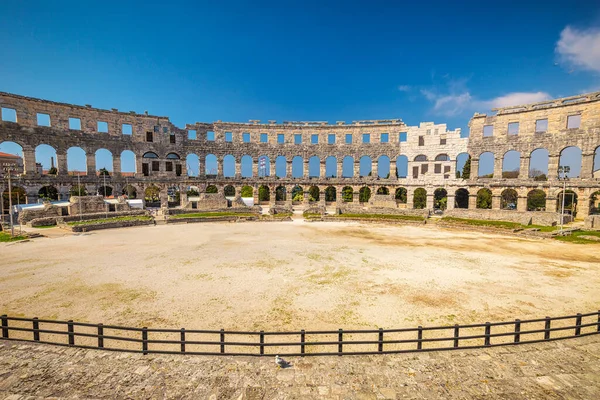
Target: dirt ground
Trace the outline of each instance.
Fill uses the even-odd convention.
[[[600,246],[567,244],[549,240],[535,240],[450,230],[433,227],[366,225],[355,223],[310,223],[296,221],[276,223],[210,223],[145,227],[64,235],[58,228],[39,230],[49,236],[24,243],[0,244],[0,314],[136,326],[209,329],[284,330],[346,328],[407,327],[520,319],[595,311],[600,306]]]

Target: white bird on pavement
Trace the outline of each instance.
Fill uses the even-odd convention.
[[[290,366],[290,363],[285,360],[277,355],[276,354],[275,361],[276,365],[280,368],[286,368]]]

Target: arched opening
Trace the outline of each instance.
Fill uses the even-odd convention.
[[[208,154],[205,159],[205,174],[208,176],[217,176],[218,172],[218,160],[215,154]]]
[[[589,206],[589,214],[592,215],[596,215],[600,214],[600,190],[595,192],[590,195]]]
[[[113,190],[114,189],[110,186],[106,185],[107,186],[101,185],[98,188],[98,195],[105,197],[109,197],[112,196]]]
[[[276,175],[278,177],[286,177],[287,175],[287,162],[286,157],[282,156],[278,156],[275,161]]]
[[[36,168],[37,172],[43,175],[57,175],[58,170],[57,167],[57,160],[56,151],[53,147],[46,144],[42,144],[37,146],[35,150]],[[111,158],[112,161],[112,155]]]
[[[99,175],[110,175],[113,171],[113,158],[112,154],[109,150],[105,149],[99,149],[95,152],[96,172]]]
[[[84,184],[78,185],[76,184],[71,187],[69,192],[70,196],[85,196],[88,194],[87,189]]]
[[[492,207],[492,193],[489,189],[485,188],[481,188],[477,193],[476,208],[481,209],[491,209]]]
[[[530,163],[528,176],[536,181],[546,181],[548,174],[549,152],[545,148],[540,148],[533,151],[530,156]]]
[[[200,189],[196,186],[188,186],[186,191],[188,198],[196,198],[197,201],[200,195]]]
[[[336,201],[337,193],[335,187],[331,186],[328,186],[325,190],[325,201],[328,202],[334,202]]]
[[[137,191],[135,187],[129,184],[127,184],[124,188],[123,186],[122,195],[124,196],[128,199],[136,199],[137,197]]]
[[[408,160],[407,156],[403,155],[401,155],[397,157],[396,162],[396,177],[399,178],[406,178],[408,175]]]
[[[8,188],[4,191],[2,195],[3,203],[4,208],[3,209],[5,213],[9,210],[10,204],[10,198],[12,201],[12,205],[18,205],[27,203],[27,198],[26,191],[22,187],[16,186],[12,186],[10,195],[9,197],[9,192]]]
[[[578,195],[573,191],[568,189],[564,192],[560,191],[557,197],[557,212],[561,212],[563,203],[563,196],[564,198],[564,210],[565,214],[572,215],[575,219],[577,212]]]
[[[224,188],[224,196],[229,197],[235,197],[236,192],[234,186],[230,185],[226,185]]]
[[[78,147],[72,147],[67,150],[67,167],[69,175],[87,175],[87,161],[86,152],[82,148]]]
[[[269,187],[265,185],[261,185],[258,190],[259,203],[268,203],[270,200],[270,192]]]
[[[444,188],[439,188],[434,191],[434,209],[446,210],[447,208],[447,192]]]
[[[303,158],[300,156],[294,156],[292,160],[292,178],[302,178],[304,175],[304,165],[303,167],[304,162]]]
[[[275,198],[276,202],[281,202],[286,201],[286,189],[285,187],[280,185],[281,186],[277,186],[275,190]]]
[[[160,170],[160,163],[158,159],[159,158],[157,154],[153,152],[145,152],[142,157],[142,170],[143,176],[149,176],[152,174],[157,174]]]
[[[359,167],[359,176],[362,177],[371,176],[372,174],[372,160],[370,156],[363,156],[360,158]]]
[[[359,202],[362,203],[367,203],[369,200],[371,196],[371,189],[365,186],[359,190]]]
[[[457,208],[468,209],[469,205],[469,192],[467,189],[461,188],[455,191],[455,208]]]
[[[313,156],[309,158],[309,177],[320,177],[320,160],[318,156]]]
[[[478,177],[483,178],[492,178],[494,171],[494,154],[491,152],[485,152],[480,155],[479,160]]]
[[[223,176],[226,177],[234,177],[235,175],[235,159],[233,155],[228,154],[223,157]]]
[[[311,186],[309,189],[309,201],[312,202],[318,202],[320,199],[320,192],[319,188],[315,186]]]
[[[461,179],[459,178],[466,179],[470,179],[471,175],[471,159],[469,153],[459,153],[456,158],[456,178]]]
[[[600,179],[600,146],[599,146],[595,149],[594,156],[592,176],[592,177],[596,179]]]
[[[502,178],[509,179],[515,179],[519,177],[520,169],[520,152],[514,150],[510,150],[504,154],[502,168]]]
[[[546,205],[546,194],[543,190],[535,189],[528,192],[527,199],[527,211],[545,211]]]
[[[18,144],[14,142],[7,142],[9,141],[0,143],[0,152],[8,155],[3,157],[2,164],[6,164],[6,166],[10,166],[13,170],[12,174],[17,175],[23,174],[25,166],[24,167],[23,151],[22,147]],[[4,173],[1,170],[0,173]]]
[[[217,186],[213,185],[208,185],[205,189],[205,193],[208,194],[216,194],[218,193],[218,189]]]
[[[418,188],[414,190],[413,201],[413,208],[418,209],[425,209],[427,206],[427,193],[425,189],[423,188]]]
[[[294,203],[298,203],[303,201],[304,199],[304,192],[301,186],[296,185],[292,190],[291,194],[292,196],[292,202]]]
[[[342,177],[345,178],[352,178],[354,175],[354,158],[350,156],[346,156],[343,158],[342,167]]]
[[[49,185],[47,186],[43,186],[38,192],[38,196],[40,200],[55,201],[59,200],[58,199],[58,190],[53,186]]]
[[[403,187],[399,187],[401,188],[397,188],[395,192],[395,198],[396,202],[402,204],[406,204],[407,202],[407,189]]]
[[[253,198],[253,187],[249,186],[250,185],[246,185],[242,187],[240,193],[242,198]]]
[[[353,202],[353,188],[349,186],[345,186],[342,190],[342,201],[346,203],[351,202]]]
[[[187,175],[191,177],[196,177],[199,175],[200,171],[200,162],[199,157],[195,154],[188,154],[186,157],[186,161]]]
[[[582,161],[582,152],[580,148],[575,146],[572,146],[565,148],[561,151],[559,161],[559,166],[568,166],[570,170],[566,175],[567,177],[572,178],[577,178],[580,176]]]
[[[383,155],[379,157],[378,161],[377,168],[378,177],[380,178],[389,179],[390,175],[390,160],[388,156]]]
[[[377,190],[376,194],[379,195],[389,195],[389,189],[386,187],[379,187]]]
[[[181,176],[182,172],[180,157],[177,153],[169,153],[166,158],[167,160],[165,163],[165,171],[170,173],[175,172],[175,176]],[[171,196],[173,200],[171,202],[180,204],[179,188],[177,186],[176,191],[177,198],[172,197],[176,195]],[[176,189],[171,189],[172,191]]]
[[[180,190],[179,186],[172,186],[167,188],[167,197],[168,207],[176,207],[180,205],[181,203],[181,197]]]
[[[270,176],[271,166],[270,164],[270,160],[268,156],[263,155],[258,157],[258,176],[261,177],[266,177]]]
[[[157,186],[153,185],[149,185],[144,191],[144,199],[146,202],[146,206],[149,207],[160,207],[160,190]]]
[[[336,157],[332,156],[330,156],[326,158],[325,163],[325,173],[326,177],[330,177],[332,178],[337,177],[337,161]]]
[[[446,161],[450,161],[450,158],[447,154],[443,153],[442,154],[438,154],[435,158],[435,161],[439,161],[442,162]]]
[[[516,190],[512,189],[505,189],[501,194],[501,209],[508,210],[516,210],[517,208],[518,198],[518,194]]]
[[[121,171],[120,171],[123,176],[133,176],[134,173],[136,173],[136,167],[135,152],[128,150],[123,150],[120,156],[121,162]]]
[[[245,155],[241,157],[240,167],[241,175],[242,178],[248,178],[253,176],[253,162],[252,157],[248,155]]]

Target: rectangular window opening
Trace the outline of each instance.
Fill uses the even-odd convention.
[[[447,141],[446,143],[446,138],[440,138],[440,145],[446,145]]]
[[[425,145],[424,136],[419,136],[418,145],[419,146],[423,146]]]
[[[438,174],[442,172],[442,165],[440,164],[434,164],[434,173]]]
[[[103,121],[97,121],[97,131],[101,133],[108,133],[108,123]]]
[[[168,133],[168,127],[163,127],[163,133]]]
[[[260,142],[263,143],[268,143],[268,134],[266,133],[261,133],[260,136]]]
[[[285,142],[285,138],[284,134],[278,134],[277,137],[277,143],[280,144],[284,144]]]
[[[215,135],[214,131],[207,131],[206,136],[206,140],[209,141],[214,141],[215,139]]]
[[[363,143],[370,143],[370,134],[363,134],[362,140],[363,138]]]
[[[197,138],[197,134],[196,130],[188,130],[188,140],[196,140]]]
[[[232,132],[225,132],[225,142],[230,142],[230,144],[233,140],[233,136]]]
[[[122,134],[125,135],[132,135],[132,125],[130,124],[122,124]]]
[[[160,170],[159,165],[159,161],[152,161],[152,171],[158,171]]]
[[[74,130],[81,130],[81,120],[78,118],[69,118],[69,129]]]
[[[248,132],[244,132],[243,134],[242,132],[242,142],[246,143],[250,143],[250,134]]]
[[[548,128],[548,119],[539,119],[541,120],[536,120],[536,133],[543,133],[547,132]]]
[[[567,129],[576,129],[580,127],[581,121],[581,115],[579,114],[577,115],[571,115],[567,117]]]
[[[44,126],[49,127],[51,126],[50,115],[48,114],[41,113],[37,113],[37,125],[40,126]]]
[[[407,132],[400,132],[399,137],[399,141],[402,142],[407,142]]]
[[[422,175],[427,173],[428,171],[428,164],[422,164],[421,167],[421,173]]]
[[[311,144],[318,144],[318,135],[316,134],[312,134],[311,137]]]
[[[173,170],[173,166],[172,162],[166,162],[166,171],[168,172],[172,172]]]
[[[346,134],[345,137],[345,143],[348,144],[352,144],[352,134]]]
[[[170,142],[171,144],[175,144],[176,142],[176,138],[175,134],[171,134],[170,137]]]
[[[12,122],[16,123],[17,121],[17,117],[16,110],[11,108],[6,108],[2,107],[0,111],[1,111],[1,115],[2,121]]]
[[[146,134],[146,142],[153,142],[153,132],[151,131],[147,131]]]
[[[508,135],[518,135],[519,131],[519,123],[517,122],[512,122],[508,124]]]
[[[387,133],[382,133],[380,138],[380,142],[383,143],[388,143],[389,141],[389,134]]]
[[[336,138],[335,134],[329,134],[328,137],[328,144],[335,144],[336,142]]]
[[[483,130],[483,137],[492,137],[493,135],[493,125],[484,125]]]
[[[300,134],[294,134],[294,143],[297,145],[302,144],[302,135]]]

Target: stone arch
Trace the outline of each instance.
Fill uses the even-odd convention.
[[[254,190],[252,186],[247,185],[243,185],[240,192],[240,197],[245,198],[253,198],[254,194]]]
[[[308,170],[309,177],[320,177],[320,158],[317,156],[313,156],[309,158],[309,172]]]
[[[136,157],[134,152],[130,150],[125,150],[120,153],[121,165],[121,174],[125,173],[127,175],[131,175],[136,173]]]
[[[600,146],[599,146],[595,148],[594,155],[592,171],[592,177],[596,179],[600,179]]]
[[[529,168],[528,177],[533,179],[537,181],[546,181],[548,176],[548,172],[549,154],[548,150],[544,148],[538,148],[531,152],[530,157],[530,164]]]
[[[485,178],[489,178],[493,177],[494,171],[494,154],[491,152],[484,152],[479,156],[479,160],[478,177]]]
[[[87,161],[86,152],[80,147],[72,147],[67,150],[67,165],[68,173],[74,175],[87,175]]]
[[[558,193],[557,200],[557,204],[556,211],[561,212],[562,208],[563,196],[564,198],[564,209],[566,214],[569,214],[575,217],[577,213],[578,195],[573,190],[567,189],[564,193],[562,190]]]
[[[469,154],[465,152],[461,152],[456,157],[456,178],[470,179],[471,175],[471,159]]]
[[[25,204],[27,201],[27,195],[26,190],[22,187],[13,184],[11,188],[11,192],[9,197],[9,191],[7,186],[2,195],[4,210],[8,210],[10,205],[10,200],[12,200],[12,206],[16,205]]]
[[[599,190],[590,194],[589,203],[589,214],[592,215],[596,215],[600,214],[600,190]]]
[[[85,196],[88,194],[86,186],[84,184],[78,185],[79,184],[76,184],[72,185],[69,191],[70,196]]]
[[[286,189],[284,186],[280,185],[281,186],[277,186],[275,190],[275,201],[286,201],[287,196]]]
[[[137,197],[137,190],[134,186],[130,184],[126,184],[123,188],[122,191],[122,195],[129,199],[136,199]]]
[[[545,211],[546,207],[546,194],[543,190],[535,189],[528,192],[527,197],[527,211]]]
[[[235,187],[232,185],[226,185],[224,188],[224,196],[229,197],[235,197],[236,193]]]
[[[15,142],[9,141],[0,142],[0,152],[13,155],[20,158],[15,158],[14,165],[15,163],[15,170],[14,174],[19,174],[23,173],[25,168],[24,161],[23,147],[19,144]]]
[[[447,190],[443,188],[439,188],[434,191],[434,209],[439,209],[443,210],[447,209],[447,200],[448,202],[447,194]]]
[[[435,161],[450,161],[450,157],[446,153],[442,153],[437,155],[436,154]]]
[[[560,153],[559,162],[559,166],[566,166],[570,167],[570,171],[566,175],[570,178],[578,178],[580,175],[582,163],[582,152],[580,148],[576,146],[570,146],[562,149]]]
[[[173,160],[180,160],[180,155],[174,152],[171,152],[167,154],[166,159]]]
[[[353,198],[354,194],[353,188],[349,186],[346,186],[342,188],[342,200],[344,203],[353,202]]]
[[[389,189],[387,187],[383,186],[382,186],[378,188],[376,194],[379,195],[389,195]]]
[[[205,191],[205,193],[210,194],[214,194],[218,193],[218,189],[216,185],[211,185],[213,184],[206,186]]]
[[[207,154],[205,158],[205,174],[211,176],[216,176],[218,173],[218,159],[216,155],[212,154]]]
[[[259,203],[264,202],[269,202],[270,200],[270,196],[271,196],[269,187],[265,185],[260,185],[258,189],[258,197]]]
[[[343,158],[342,165],[342,177],[345,178],[350,178],[354,177],[354,158],[351,156],[346,156]]]
[[[390,175],[390,159],[387,155],[383,155],[378,158],[377,165],[377,173],[379,178],[389,179]]]
[[[46,199],[50,201],[57,201],[59,197],[58,191],[54,186],[50,185],[46,185],[41,187],[38,192],[38,197],[41,199]]]
[[[98,188],[98,195],[105,197],[111,197],[113,193],[113,189],[111,186],[107,185],[100,185]]]
[[[362,177],[371,176],[373,171],[372,170],[372,160],[370,156],[365,155],[360,158],[359,165],[359,176]]]
[[[518,202],[518,192],[513,189],[504,189],[501,194],[501,201],[500,208],[506,210],[516,210]]]
[[[406,204],[407,202],[407,189],[403,187],[400,187],[396,189],[395,194],[395,199],[397,203]]]
[[[464,188],[460,188],[455,191],[455,208],[468,209],[469,207],[469,191]]]
[[[232,154],[228,154],[223,157],[222,165],[223,167],[223,176],[226,177],[235,177],[235,158]],[[234,191],[235,193],[235,188]]]
[[[41,174],[46,175],[57,175],[57,153],[54,147],[46,144],[39,144],[35,149],[35,156],[36,164],[41,164],[42,169]],[[111,171],[112,169],[112,162],[111,163]],[[112,160],[112,154],[110,159]]]
[[[240,163],[241,178],[249,178],[253,176],[253,160],[251,156],[249,155],[243,155],[241,158]]]
[[[144,191],[144,199],[149,207],[160,207],[160,190],[156,185],[152,184],[148,186],[147,186]]]
[[[191,153],[186,156],[186,163],[187,175],[191,177],[195,177],[199,176],[200,172],[200,160],[198,156],[198,155]]]
[[[309,189],[309,201],[314,202],[318,202],[320,199],[320,191],[318,187],[316,186],[311,186]]]
[[[481,209],[491,209],[492,207],[492,191],[486,188],[482,188],[477,192],[476,207],[476,208]]]
[[[275,164],[276,176],[281,178],[282,177],[287,177],[287,161],[285,156],[276,156]]]
[[[112,152],[106,149],[102,148],[96,151],[95,154],[96,172],[100,175],[107,173],[110,175],[113,171],[113,157]]]
[[[413,199],[413,208],[418,209],[425,209],[427,206],[427,191],[423,188],[418,188],[414,190]]]
[[[292,198],[292,202],[302,202],[304,198],[304,192],[302,187],[298,185],[297,185],[293,187],[291,192]]]
[[[325,161],[325,173],[326,177],[337,177],[337,158],[334,156],[328,156]]]
[[[363,186],[359,191],[359,202],[362,203],[367,203],[369,200],[371,196],[371,191],[369,187],[365,186]]]
[[[399,155],[396,160],[396,177],[399,178],[406,178],[408,175],[408,160],[407,156],[403,155]]]
[[[503,157],[502,172],[502,178],[509,179],[515,179],[519,177],[520,171],[520,152],[514,150],[510,150],[505,153]]]
[[[271,162],[269,157],[265,155],[262,155],[258,157],[258,176],[261,177],[266,177],[270,176],[271,172]]]
[[[337,199],[337,192],[334,186],[328,186],[325,190],[325,201],[328,202],[335,202]]]
[[[292,178],[300,178],[304,177],[304,161],[302,157],[300,156],[294,156],[292,160]]]

